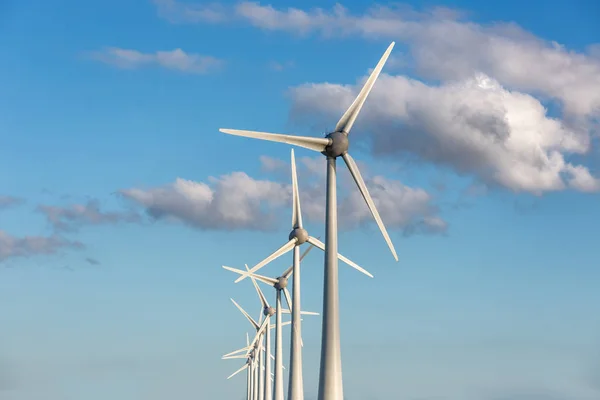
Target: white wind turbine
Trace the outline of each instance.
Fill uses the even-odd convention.
[[[256,397],[257,400],[261,400],[266,399],[266,392],[264,389],[263,370],[269,377],[267,389],[269,387],[271,379],[272,373],[270,373],[270,361],[268,358],[266,362],[266,367],[263,367],[259,374],[255,374],[255,370],[260,366],[256,366],[256,353],[259,349],[258,346],[260,346],[260,355],[262,358],[262,353],[266,351],[262,344],[262,337],[259,343],[261,345],[255,344],[253,348],[250,344],[248,334],[246,334],[246,340],[247,346],[224,355],[221,359],[246,359],[247,362],[242,367],[227,378],[229,379],[250,366],[253,368],[248,369],[248,384],[247,388],[249,395],[252,400]],[[281,326],[290,325],[291,321],[283,322]],[[277,325],[270,325],[270,329],[275,329]],[[270,358],[274,360],[274,356],[269,352]],[[262,334],[266,336],[268,334],[264,333]],[[240,354],[245,351],[247,353]]]
[[[233,355],[245,350],[246,348],[232,352],[222,357],[225,359],[246,358],[246,361],[243,366],[226,378],[230,379],[242,371],[247,370],[247,389],[246,400],[255,400],[253,397],[253,358],[252,354],[244,355]],[[248,334],[246,334],[246,342],[248,349],[250,346]]]
[[[294,314],[291,297],[287,287],[287,283],[290,276],[293,272],[293,266],[285,271],[279,278],[269,278],[250,273],[251,278],[263,305],[266,315],[272,316],[274,311],[276,316],[276,320],[279,321],[282,313],[288,311],[281,308],[281,292],[283,292],[288,306],[292,308],[291,313]],[[283,400],[284,396],[283,381],[283,360],[282,333],[280,329],[276,329],[275,354],[275,371],[274,376],[275,380],[274,384],[275,400]],[[269,304],[262,291],[256,283],[255,278],[265,282],[276,289],[276,309],[274,310]],[[250,270],[246,264],[246,271],[224,266],[223,268],[242,275],[247,275]],[[297,343],[302,346],[302,340],[300,332],[295,329],[292,320],[292,339],[295,334],[298,338]],[[293,375],[292,367],[293,365],[290,361],[290,379],[288,391],[291,391],[291,383]],[[300,311],[299,315],[320,315],[314,312]],[[301,260],[314,246],[310,246],[299,259]],[[265,400],[270,400],[272,399],[265,393]],[[271,345],[267,338],[267,349]],[[264,376],[270,376],[266,371]],[[293,345],[291,348],[293,355]],[[288,392],[288,399],[290,398]],[[268,395],[271,395],[270,391]]]
[[[323,250],[327,254],[326,247],[320,240],[309,235],[303,226],[294,152],[292,148],[291,153],[292,197],[292,230],[288,237],[289,241],[248,271],[240,271],[240,276],[235,282],[239,282],[257,271],[270,262],[294,248],[292,271],[288,271],[288,277],[281,276],[278,281],[279,291],[283,290],[292,313],[292,326],[290,368],[290,378],[288,396],[288,400],[303,400],[303,386],[300,313],[294,310],[300,310],[300,267],[299,246],[306,242]],[[374,277],[370,273],[337,252],[337,245],[335,256],[337,268],[337,258],[370,277]],[[293,272],[293,301],[291,302],[286,287],[288,283],[288,278]],[[275,383],[276,394],[275,400],[279,400],[277,390],[282,390],[282,383],[280,388]]]
[[[355,162],[348,152],[349,144],[349,133],[366,99],[396,43],[392,42],[383,55],[356,98],[338,122],[334,131],[322,138],[276,134],[262,132],[227,129],[220,129],[222,133],[296,145],[322,153],[327,159],[326,229],[325,235],[324,294],[321,359],[318,400],[343,400],[343,391],[339,323],[339,303],[337,245],[337,205],[336,182],[336,159],[341,156],[350,172],[370,210],[394,257],[398,261],[397,254]],[[274,258],[291,248],[289,242],[271,257]],[[302,240],[306,236],[290,235],[290,239]],[[252,273],[261,266],[260,264],[252,269]]]
[[[272,392],[271,365],[268,357],[265,363],[265,368],[264,375],[261,370],[259,386],[259,399],[272,400]],[[268,304],[268,302],[253,277],[250,277],[261,302],[262,308],[262,314],[268,319],[276,313],[276,310]],[[267,322],[267,325],[270,329],[266,329],[264,335],[266,352],[270,355],[271,347],[271,341],[270,330],[276,327]],[[246,356],[234,356],[232,355],[249,349],[247,348],[243,348],[226,355],[222,358],[243,358]],[[311,244],[304,252],[300,258],[301,262],[313,247]],[[243,274],[246,272],[225,266],[222,268]],[[286,273],[291,274],[293,266],[286,271]],[[291,323],[291,321],[281,324],[284,326]],[[252,324],[260,325],[261,323],[258,324],[254,321],[250,321]],[[288,300],[288,307],[292,303]],[[290,312],[287,310],[282,310],[282,312]],[[245,268],[249,271],[247,264]],[[306,314],[304,311],[300,314]],[[271,358],[275,358],[271,354]]]

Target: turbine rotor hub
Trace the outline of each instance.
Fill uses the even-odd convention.
[[[296,246],[300,245],[306,242],[307,242],[309,236],[307,231],[305,229],[301,228],[296,228],[291,231],[291,232],[289,236],[289,240],[291,240],[295,238],[297,239]]]
[[[263,314],[268,317],[273,316],[276,312],[276,310],[272,307],[265,307],[263,310]]]
[[[288,284],[288,279],[284,277],[280,277],[279,276],[278,281],[275,285],[275,288],[278,290],[282,290],[286,288]]]
[[[348,151],[349,145],[348,134],[342,131],[337,132],[333,132],[328,134],[326,138],[330,139],[331,143],[327,146],[322,153],[328,157],[336,158],[342,155]]]

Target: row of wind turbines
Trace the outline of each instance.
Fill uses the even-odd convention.
[[[284,400],[282,327],[291,323],[291,336],[289,370],[288,400],[304,400],[302,363],[301,315],[318,315],[317,313],[301,311],[300,282],[301,271],[300,262],[314,246],[325,252],[324,269],[324,291],[320,373],[318,395],[318,400],[343,400],[342,370],[341,361],[339,315],[338,259],[368,276],[373,277],[370,273],[338,252],[337,229],[336,159],[341,156],[350,172],[387,243],[396,261],[398,261],[396,252],[355,161],[348,152],[350,131],[365,101],[395,45],[392,41],[365,83],[357,97],[338,122],[334,131],[321,138],[288,135],[241,130],[219,129],[222,133],[290,144],[319,152],[327,158],[326,215],[325,243],[310,235],[303,226],[294,153],[291,149],[292,197],[292,230],[286,243],[266,258],[251,268],[246,265],[244,270],[223,266],[227,270],[239,275],[235,283],[250,277],[261,303],[262,313],[258,322],[232,299],[234,304],[248,320],[257,332],[251,342],[247,335],[245,347],[224,355],[223,359],[244,359],[245,364],[227,379],[247,370],[247,400]],[[277,277],[267,277],[256,273],[267,264],[293,250],[293,265]],[[266,284],[275,289],[275,307],[273,308],[260,288],[258,282]],[[275,355],[271,355],[271,329],[275,329]],[[282,318],[283,313],[291,313],[291,321],[283,323]],[[301,256],[300,247],[304,242],[310,245]],[[285,299],[289,309],[282,309],[282,294]],[[290,278],[292,279],[292,294],[287,288]],[[271,359],[274,359],[274,370],[271,372]],[[270,322],[275,315],[275,323]]]

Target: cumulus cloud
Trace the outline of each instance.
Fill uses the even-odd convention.
[[[168,219],[181,221],[197,228],[204,229],[232,230],[239,229],[264,230],[273,226],[274,220],[272,215],[265,210],[265,206],[278,207],[286,203],[291,194],[290,188],[282,184],[265,180],[256,180],[241,172],[234,172],[219,178],[209,177],[209,184],[201,182],[196,182],[179,178],[173,183],[165,186],[147,189],[134,188],[121,190],[121,194],[145,208],[148,214],[155,219]]]
[[[460,12],[445,8],[434,8],[421,13],[407,7],[375,5],[362,14],[353,14],[341,4],[337,4],[330,9],[316,8],[305,10],[294,8],[279,8],[254,2],[239,2],[230,8],[210,6],[185,6],[172,0],[156,1],[163,8],[167,3],[172,13],[189,22],[222,22],[230,20],[241,21],[261,29],[271,31],[283,31],[293,34],[303,35],[315,33],[328,37],[335,36],[359,36],[369,38],[383,38],[401,41],[409,46],[413,61],[419,72],[429,77],[446,80],[466,79],[479,72],[492,76],[502,84],[511,88],[538,93],[562,101],[566,112],[575,116],[600,115],[600,59],[598,55],[598,45],[590,45],[587,52],[572,51],[555,42],[542,40],[512,23],[498,23],[483,25],[463,20]],[[211,15],[211,18],[199,18],[198,15]]]
[[[125,69],[135,69],[152,65],[187,73],[202,74],[210,73],[220,68],[224,65],[224,61],[215,57],[185,52],[179,48],[169,51],[157,51],[154,53],[144,53],[137,50],[109,47],[99,51],[89,53],[91,58],[101,62]]]
[[[20,205],[24,203],[24,200],[20,198],[12,196],[0,195],[0,210]]]
[[[64,207],[42,205],[38,206],[38,210],[45,215],[48,220],[56,230],[65,231],[71,231],[75,230],[83,225],[89,225],[112,224],[123,222],[136,222],[140,221],[140,216],[134,212],[128,211],[120,212],[122,211],[102,211],[98,200],[90,200],[85,204],[76,204]]]
[[[15,237],[10,235],[4,231],[0,230],[0,263],[8,258],[21,257],[26,257],[44,254],[56,254],[60,249],[67,248],[74,248],[76,249],[84,247],[81,243],[74,241],[67,240],[56,235],[50,236],[35,236]]]
[[[242,172],[235,172],[218,178],[210,178],[208,183],[190,181],[178,178],[174,183],[160,187],[145,189],[133,188],[120,191],[124,196],[145,208],[148,214],[153,218],[179,221],[201,229],[238,230],[268,230],[276,228],[280,211],[291,204],[291,185],[267,180],[257,180]],[[397,181],[376,176],[367,180],[367,184],[384,221],[389,229],[402,229],[405,234],[420,233],[436,233],[446,231],[447,225],[437,214],[438,210],[432,203],[432,198],[425,190],[406,186]],[[304,179],[300,189],[303,215],[306,219],[320,222],[324,220],[325,197],[323,175],[311,173],[318,161],[301,159],[300,165],[306,166],[301,173],[313,179]],[[351,229],[371,221],[372,217],[358,190],[355,189],[339,202],[339,214],[344,217],[341,223],[343,229]],[[289,171],[289,164],[281,160],[263,156],[261,162],[264,168],[279,172],[284,168]]]
[[[362,111],[353,134],[360,138],[362,132],[369,132],[374,153],[398,159],[407,155],[415,155],[423,160],[449,166],[461,173],[475,174],[484,183],[498,185],[517,191],[524,191],[538,194],[547,191],[561,190],[568,187],[582,191],[596,191],[600,189],[600,181],[591,175],[586,167],[569,163],[566,158],[572,154],[584,154],[590,149],[591,139],[588,131],[570,127],[558,119],[549,117],[546,110],[539,100],[530,95],[506,89],[496,80],[480,73],[467,79],[434,85],[430,85],[402,76],[381,75]],[[306,84],[291,89],[292,107],[292,118],[300,122],[306,117],[321,119],[325,118],[331,123],[335,122],[353,100],[362,86],[363,80],[356,85],[320,84]]]

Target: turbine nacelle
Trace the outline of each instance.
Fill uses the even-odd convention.
[[[277,283],[274,284],[275,289],[279,290],[283,290],[287,287],[288,283],[288,278],[284,277],[278,277],[277,279]]]
[[[264,307],[263,312],[264,315],[268,317],[269,317],[273,316],[276,312],[276,309],[272,307]]]
[[[294,229],[293,229],[289,235],[289,240],[297,239],[296,240],[296,246],[298,246],[308,241],[309,236],[308,232],[305,229],[298,227]]]
[[[342,155],[348,151],[349,145],[348,134],[343,131],[330,132],[326,137],[330,142],[321,153],[328,157],[336,158]]]

